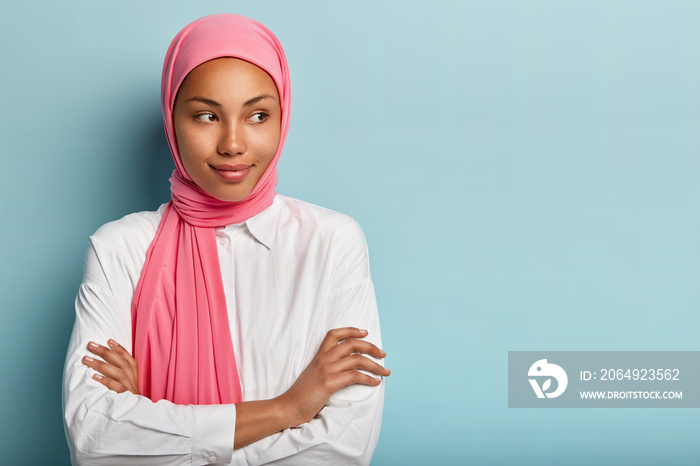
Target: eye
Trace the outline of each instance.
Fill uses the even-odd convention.
[[[248,119],[254,123],[261,123],[269,118],[268,114],[264,112],[258,112],[254,114]]]
[[[195,116],[195,119],[199,121],[208,123],[213,122],[217,120],[217,117],[213,114],[208,112],[206,113],[199,114]]]

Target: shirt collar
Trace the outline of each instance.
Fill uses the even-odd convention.
[[[270,250],[276,237],[277,225],[281,207],[281,203],[279,196],[275,196],[272,205],[256,215],[247,220],[241,224],[237,224],[226,226],[223,230],[226,234],[230,235],[235,229],[245,225],[255,239]]]

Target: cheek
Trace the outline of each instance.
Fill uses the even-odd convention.
[[[206,141],[200,134],[181,128],[181,130],[176,137],[181,160],[185,168],[197,166],[203,160],[206,153]]]
[[[271,134],[267,134],[262,143],[264,156],[264,164],[269,165],[273,158],[278,148],[280,136],[279,132],[275,132]]]
[[[267,163],[269,164],[272,160],[273,159],[278,147],[278,140],[269,143],[267,153]]]

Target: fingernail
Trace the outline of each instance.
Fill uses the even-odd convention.
[[[365,335],[369,334],[368,333],[368,331],[363,329],[360,329],[360,332]]]
[[[380,354],[381,352],[382,356],[385,356],[387,354],[386,351],[385,351],[382,349],[380,349]]]
[[[94,360],[93,358],[88,356],[84,356],[83,360],[87,362],[93,362]]]
[[[92,341],[88,343],[88,347],[92,349],[96,349],[99,348],[99,345],[98,345]]]
[[[93,375],[93,378],[97,380],[100,380],[104,378],[102,375],[96,373],[96,374]]]
[[[112,346],[116,346],[118,345],[116,341],[112,339],[109,339],[108,342],[109,345]]]

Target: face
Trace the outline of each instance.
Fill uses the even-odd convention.
[[[280,100],[274,81],[265,71],[246,61],[234,58],[220,58],[203,63],[189,73],[178,90],[173,113],[173,123],[182,164],[192,180],[211,196],[224,201],[241,201],[248,197],[272,160],[279,144],[281,119]]]

